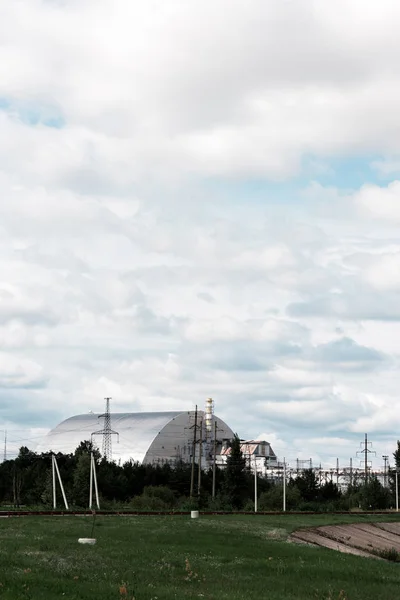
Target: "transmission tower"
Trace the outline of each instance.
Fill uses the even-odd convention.
[[[105,413],[99,416],[98,418],[104,418],[104,425],[102,430],[99,430],[92,433],[92,437],[95,435],[103,435],[102,451],[103,457],[108,461],[112,461],[112,435],[116,435],[119,442],[119,433],[111,429],[111,424],[110,403],[111,397],[105,398],[106,402],[106,406]]]
[[[387,476],[388,468],[387,470],[389,457],[388,455],[383,455],[382,457],[384,460],[384,487],[387,487]]]
[[[365,434],[364,444],[359,444],[363,446],[363,450],[360,450],[357,454],[357,455],[362,454],[364,454],[364,470],[365,484],[368,480],[368,454],[372,454],[376,455],[376,452],[369,449],[371,442],[368,442],[368,434]]]

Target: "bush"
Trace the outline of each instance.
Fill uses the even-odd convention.
[[[214,499],[210,497],[208,502],[207,509],[209,511],[214,511],[218,512],[220,511],[229,512],[233,512],[233,507],[230,501],[229,497],[223,494],[218,494]]]
[[[243,509],[244,512],[254,512],[255,507],[254,504],[253,500],[251,500],[249,499],[244,506]]]
[[[327,512],[326,510],[326,506],[327,505],[316,502],[305,502],[303,501],[298,504],[297,510],[303,512]]]
[[[182,497],[178,503],[178,509],[182,511],[186,511],[199,510],[199,501],[197,497],[196,498],[192,498]]]
[[[176,499],[173,491],[164,486],[148,486],[143,489],[143,494],[132,499],[131,504],[132,508],[139,510],[170,510],[176,506]]]
[[[281,511],[283,507],[283,486],[278,484],[272,486],[270,490],[261,494],[258,501],[258,510],[263,511]],[[286,506],[287,510],[294,510],[298,508],[301,498],[299,490],[295,487],[286,486]]]
[[[391,549],[374,550],[373,553],[378,556],[379,556],[384,559],[393,562],[400,562],[400,553],[394,548],[389,548]]]

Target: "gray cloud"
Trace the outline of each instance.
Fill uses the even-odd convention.
[[[345,365],[351,368],[363,370],[364,369],[370,369],[383,363],[386,359],[384,354],[374,349],[359,345],[351,339],[345,337],[338,340],[316,347],[312,354],[313,359],[317,362],[333,364],[337,364],[341,368]]]
[[[400,321],[400,305],[398,304],[400,297],[398,294],[387,294],[384,298],[373,289],[368,290],[364,295],[361,289],[359,294],[337,294],[336,292],[308,301],[290,303],[287,308],[288,315],[295,317],[305,317],[312,318],[317,317],[347,319],[352,320],[365,320]]]

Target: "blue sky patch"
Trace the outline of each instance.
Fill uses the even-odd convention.
[[[0,110],[16,116],[22,123],[31,126],[43,126],[60,129],[65,126],[65,119],[57,107],[49,105],[32,102],[27,102],[5,98],[0,98]]]

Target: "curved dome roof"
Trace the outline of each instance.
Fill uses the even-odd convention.
[[[146,463],[154,463],[173,460],[179,458],[189,460],[193,435],[194,411],[179,412],[117,413],[111,414],[111,429],[119,433],[119,444],[116,435],[112,436],[113,459],[124,461],[131,459]],[[36,449],[37,453],[50,451],[68,453],[73,453],[82,441],[90,440],[92,433],[103,429],[104,421],[100,414],[89,413],[71,417],[63,421],[48,433]],[[233,432],[220,418],[214,417],[217,423],[219,439],[233,438]],[[102,444],[102,435],[96,435],[93,439],[101,450]],[[204,415],[203,411],[198,411],[198,418],[202,419]]]

